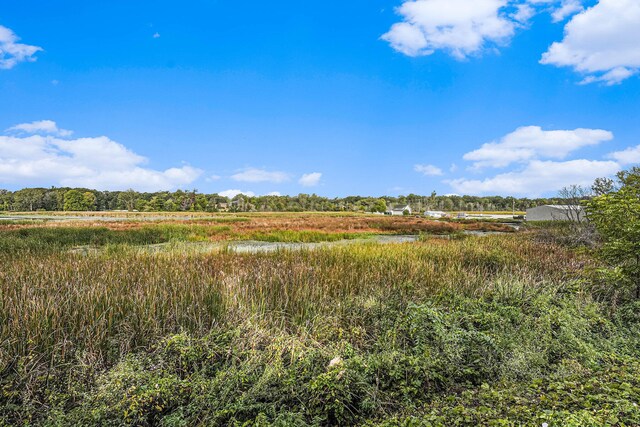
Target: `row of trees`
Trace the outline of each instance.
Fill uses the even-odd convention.
[[[300,194],[296,196],[254,196],[239,195],[231,199],[217,194],[204,194],[194,190],[186,191],[143,193],[132,190],[122,191],[99,191],[83,188],[27,188],[13,192],[0,189],[0,211],[107,211],[111,210],[164,211],[204,211],[213,212],[226,210],[233,211],[350,211],[384,212],[388,206],[396,204],[408,204],[416,212],[431,209],[450,211],[509,211],[513,209],[520,211],[539,204],[560,203],[560,198],[542,199],[534,199],[493,196],[489,197],[461,196],[439,196],[433,193],[429,196],[411,194],[397,197],[370,197],[352,196],[341,198],[327,198],[312,194]]]

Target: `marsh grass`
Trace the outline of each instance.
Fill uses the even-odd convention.
[[[633,379],[640,371],[626,361],[634,359],[640,346],[632,308],[619,318],[608,317],[583,286],[583,271],[594,261],[559,245],[537,241],[527,234],[499,235],[448,240],[425,237],[420,243],[382,245],[371,242],[306,250],[248,254],[199,252],[183,242],[205,240],[234,233],[228,226],[179,225],[155,226],[132,233],[105,229],[23,230],[2,231],[0,245],[13,250],[0,250],[0,424],[159,426],[163,425],[485,425],[490,417],[506,419],[502,425],[526,425],[533,417],[572,415],[587,403],[593,406],[592,422],[574,426],[601,425],[613,413],[640,421],[638,410],[622,404],[621,396],[640,398],[640,386]],[[629,385],[626,389],[604,386],[595,398],[579,387],[593,377],[612,383],[617,372]],[[265,234],[263,238],[293,241],[325,241],[331,233],[290,232]],[[536,380],[557,385],[555,405],[535,402]],[[81,254],[58,249],[98,242],[105,250]],[[154,253],[139,250],[140,245],[169,241],[168,249]],[[519,408],[523,414],[513,414],[503,402],[491,403],[491,395]],[[510,391],[521,396],[515,403],[508,400]],[[564,388],[566,382],[578,390],[574,395]]]
[[[279,230],[281,231],[261,232],[256,232],[238,235],[237,237],[249,240],[253,240],[271,242],[311,243],[328,242],[334,242],[342,240],[346,240],[365,239],[373,237],[374,233],[335,233],[315,231],[305,231]]]
[[[173,240],[182,241],[201,241],[211,239],[215,236],[228,235],[232,229],[228,226],[216,226],[169,224],[156,224],[121,230],[113,230],[106,227],[32,227],[0,230],[0,252],[8,252],[19,254],[24,251],[39,252],[55,252],[65,248],[80,246],[131,245],[148,245],[168,242]]]
[[[338,231],[272,229],[265,231],[235,230],[232,224],[245,223],[248,218],[224,217],[220,221],[201,223],[196,221],[183,223],[166,223],[162,222],[142,224],[133,221],[129,227],[122,223],[117,223],[118,228],[111,228],[105,225],[95,226],[67,226],[61,223],[54,226],[30,226],[0,229],[0,252],[10,252],[19,253],[23,251],[40,252],[53,252],[72,247],[102,247],[110,245],[151,245],[172,242],[199,242],[229,240],[253,240],[271,242],[309,243],[334,242],[342,240],[367,239],[373,237],[376,233],[368,231],[364,232],[355,230],[346,232]],[[381,234],[430,234],[459,236],[462,230],[454,224],[429,221],[425,223],[385,223],[374,225]],[[481,224],[471,224],[468,229],[490,231],[494,229]]]
[[[363,298],[385,300],[389,298],[416,301],[447,292],[469,295],[481,295],[500,282],[524,281],[534,289],[542,283],[558,283],[574,268],[574,256],[553,245],[542,251],[523,240],[497,237],[415,245],[355,245],[307,251],[283,251],[278,253],[241,255],[230,253],[208,255],[173,251],[154,254],[126,250],[126,246],[112,245],[110,250],[89,256],[60,252],[32,255],[0,254],[1,313],[0,330],[3,364],[11,364],[22,357],[69,362],[80,353],[89,352],[103,364],[108,364],[135,348],[143,348],[166,334],[183,330],[199,334],[205,334],[214,323],[251,316],[257,316],[279,325],[301,326],[325,316],[340,316],[351,311],[353,302]],[[85,235],[86,230],[68,230],[66,243],[95,242],[95,234]],[[162,235],[142,233],[135,242],[148,243],[159,241]],[[42,243],[52,236],[39,230],[36,234]]]

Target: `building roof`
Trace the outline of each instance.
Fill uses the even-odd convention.
[[[569,210],[582,209],[584,208],[580,205],[541,205],[528,209],[533,209],[537,208],[546,207],[556,209],[565,210]]]
[[[402,204],[398,205],[393,205],[391,208],[391,210],[403,210],[410,209],[410,206],[407,204]]]

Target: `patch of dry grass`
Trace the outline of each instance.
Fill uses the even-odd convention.
[[[503,224],[478,221],[436,221],[418,217],[395,217],[364,215],[346,215],[313,213],[291,214],[262,214],[222,215],[214,217],[210,215],[193,215],[193,218],[185,219],[177,215],[172,215],[176,219],[162,219],[151,221],[143,221],[140,215],[137,221],[134,216],[125,221],[81,220],[49,221],[32,224],[23,222],[15,223],[0,223],[0,231],[27,228],[105,227],[111,230],[131,230],[155,226],[184,226],[217,227],[223,225],[230,227],[228,234],[211,233],[211,240],[227,240],[236,236],[249,235],[253,233],[290,232],[355,233],[381,233],[414,234],[422,233],[445,234],[465,230],[513,232],[512,228]]]

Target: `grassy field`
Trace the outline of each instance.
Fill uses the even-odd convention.
[[[458,234],[464,229],[501,229],[499,224],[473,223],[460,224],[409,218],[292,214],[250,216],[226,222],[211,220],[110,223],[82,222],[6,223],[0,230],[0,425],[93,426],[330,426],[529,426],[640,426],[640,320],[638,303],[600,299],[589,271],[598,266],[588,254],[537,237],[538,230],[478,237]],[[155,254],[136,248],[166,242],[193,242],[244,239],[298,242],[330,242],[375,233],[422,233],[420,242],[386,245],[369,242],[242,255],[227,249],[204,254],[180,244]],[[69,249],[83,245],[102,247],[100,251],[80,254]],[[428,236],[445,232],[460,238],[445,239]]]

